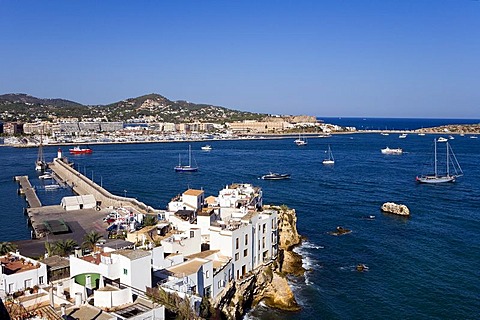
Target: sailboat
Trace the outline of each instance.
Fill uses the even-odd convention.
[[[308,142],[307,141],[300,133],[298,139],[294,140],[295,144],[298,146],[302,146],[307,145]]]
[[[182,165],[180,155],[179,156],[179,164],[176,166],[174,168],[176,172],[193,172],[198,171],[198,167],[196,166],[192,166],[191,162],[192,158],[191,151],[191,145],[189,145],[189,160],[188,165]]]
[[[323,164],[326,165],[331,165],[335,163],[335,162],[332,151],[330,147],[330,145],[328,145],[327,158],[322,161]]]
[[[42,134],[40,137],[40,142],[38,152],[37,159],[35,163],[35,170],[37,171],[44,172],[47,167],[47,166],[43,153],[43,145]]]
[[[429,175],[416,176],[416,181],[420,183],[435,184],[449,182],[455,182],[457,177],[463,176],[463,172],[448,141],[445,142],[446,148],[446,173],[439,173],[438,167],[437,144],[437,139],[434,139],[434,173]],[[454,172],[451,172],[450,168],[451,166]]]

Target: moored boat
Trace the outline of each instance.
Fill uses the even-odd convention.
[[[198,166],[192,166],[191,160],[192,160],[191,150],[191,146],[189,144],[189,160],[188,165],[182,165],[181,162],[181,158],[179,153],[179,164],[173,168],[177,172],[193,172],[198,171]]]
[[[445,172],[440,174],[438,167],[437,144],[437,139],[434,139],[434,173],[432,174],[421,175],[416,177],[416,181],[419,183],[430,184],[435,184],[449,182],[455,182],[457,177],[463,176],[463,172],[456,158],[454,153],[447,140],[445,143],[446,147],[446,155]]]
[[[90,154],[94,151],[92,149],[88,148],[82,148],[79,146],[77,146],[68,150],[72,154]]]

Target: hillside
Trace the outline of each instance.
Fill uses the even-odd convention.
[[[106,105],[86,106],[79,103],[63,99],[46,99],[38,98],[25,94],[5,94],[0,96],[0,121],[13,121],[30,122],[36,120],[52,120],[56,118],[75,118],[79,120],[88,121],[95,119],[104,121],[147,122],[173,122],[178,123],[195,121],[221,123],[228,121],[262,119],[267,115],[229,109],[223,107],[204,104],[198,104],[185,101],[172,101],[158,94],[150,94],[134,98],[131,98]]]

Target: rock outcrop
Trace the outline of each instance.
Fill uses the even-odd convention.
[[[285,206],[269,208],[278,210],[279,215],[278,222],[279,244],[279,253],[277,259],[268,264],[258,268],[242,278],[232,282],[227,286],[222,294],[213,301],[213,307],[221,311],[224,316],[228,319],[237,319],[242,317],[247,309],[255,306],[262,301],[268,306],[288,311],[296,311],[300,310],[286,277],[288,275],[302,276],[305,271],[302,265],[302,257],[298,254],[292,251],[294,247],[300,244],[302,240],[296,229],[296,211]]]
[[[384,212],[386,212],[404,216],[408,216],[410,215],[410,211],[408,207],[405,205],[398,204],[391,202],[387,202],[382,205],[381,210]]]

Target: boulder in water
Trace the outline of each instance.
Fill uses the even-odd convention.
[[[383,204],[381,208],[382,211],[385,212],[391,213],[403,216],[409,216],[410,214],[409,208],[405,205],[398,204],[391,202],[387,202]]]

